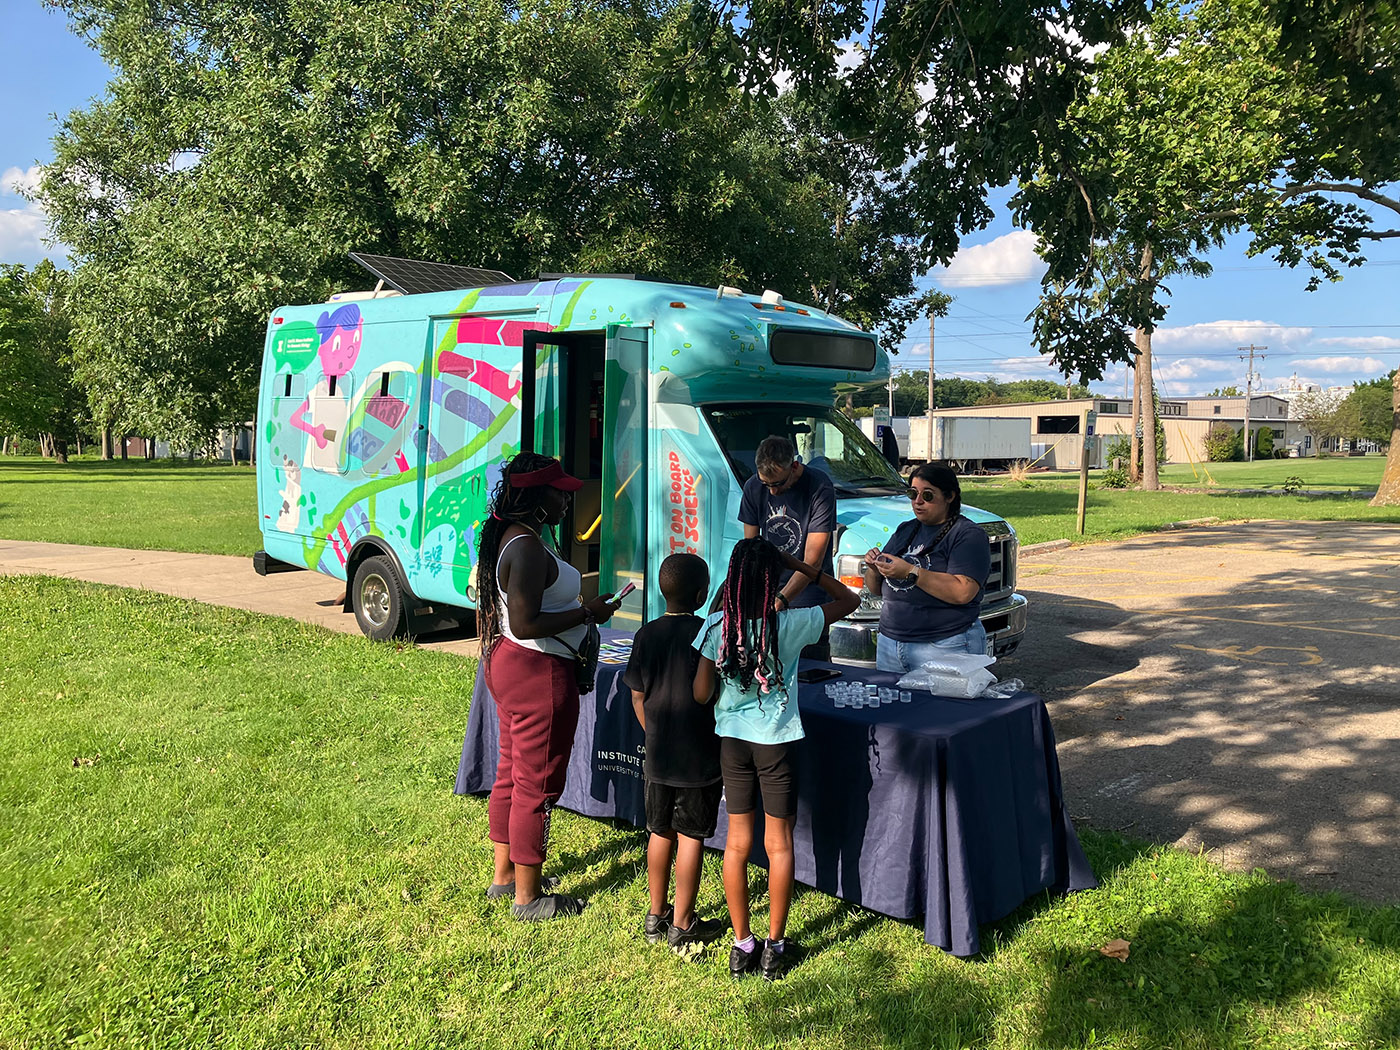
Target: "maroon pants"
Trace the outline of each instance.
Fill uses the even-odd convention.
[[[550,813],[563,790],[579,712],[579,695],[572,657],[559,657],[528,649],[503,638],[491,650],[486,682],[495,700],[499,721],[499,766],[488,806],[489,837],[493,842],[508,845],[513,864],[542,865],[548,841]]]

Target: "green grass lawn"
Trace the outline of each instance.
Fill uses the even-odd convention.
[[[490,876],[484,800],[451,795],[474,668],[470,661],[144,593],[33,577],[0,579],[0,652],[0,1045],[6,1048],[97,1047],[812,1047],[1289,1047],[1393,1047],[1400,1038],[1400,908],[1375,908],[1216,868],[1204,859],[1106,834],[1083,835],[1103,887],[1065,899],[1038,898],[983,934],[984,956],[961,962],[923,944],[920,927],[880,918],[810,890],[798,895],[789,932],[813,952],[783,983],[730,982],[723,945],[688,963],[638,937],[646,902],[643,835],[559,812],[549,869],[592,903],[583,917],[539,928],[516,923],[482,895]],[[701,903],[713,915],[723,908],[717,857],[707,857]],[[1097,948],[1116,937],[1132,942],[1126,964],[1100,955]]]
[[[1115,490],[1096,487],[1102,471],[1090,471],[1085,540],[1121,539],[1177,521],[1214,517],[1227,521],[1270,519],[1301,520],[1344,520],[1400,522],[1400,508],[1370,507],[1365,499],[1349,498],[1348,491],[1373,491],[1380,479],[1385,457],[1373,456],[1210,464],[1208,469],[1223,491],[1163,491]],[[1003,516],[1014,524],[1023,545],[1065,538],[1076,539],[1077,473],[1033,474],[1023,485],[1004,477],[962,478],[965,502]],[[1207,487],[1205,479],[1195,480],[1188,465],[1170,465],[1160,472],[1163,485]],[[1303,478],[1303,488],[1322,495],[1286,495],[1281,492],[1233,492],[1228,489],[1278,489],[1291,474]]]
[[[1212,478],[1218,486],[1238,488],[1279,489],[1287,478],[1295,476],[1302,480],[1304,490],[1328,490],[1374,492],[1379,485],[1386,460],[1381,454],[1356,457],[1342,456],[1260,460],[1252,463],[1231,462],[1196,464],[1194,470],[1190,464],[1168,464],[1159,471],[1159,479],[1163,485],[1209,487]]]
[[[104,462],[92,459],[75,460],[63,465],[35,457],[0,457],[0,538],[23,540],[250,556],[262,546],[257,520],[254,474],[248,467],[137,460]]]
[[[238,555],[250,555],[262,547],[256,516],[254,477],[246,467],[135,461],[126,463],[83,460],[61,465],[36,458],[0,458],[0,538]],[[1152,530],[1172,521],[1209,517],[1231,520],[1263,519],[1400,521],[1400,508],[1370,508],[1364,499],[1199,492],[1146,492],[1095,488],[1090,492],[1085,540],[1117,539]],[[1025,544],[1076,537],[1077,475],[1041,473],[1022,486],[1003,478],[964,478],[965,502],[1009,518]],[[1290,473],[1298,473],[1310,490],[1375,488],[1383,465],[1382,457],[1341,459],[1269,461],[1253,464],[1216,464],[1210,469],[1222,486],[1249,488],[1277,487]],[[1189,467],[1168,467],[1162,474],[1164,484],[1181,484],[1180,470],[1190,476]]]

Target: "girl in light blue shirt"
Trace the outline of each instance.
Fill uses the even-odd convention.
[[[760,970],[769,981],[779,979],[793,963],[797,951],[783,939],[793,886],[793,824],[796,814],[796,786],[790,745],[804,736],[797,701],[797,674],[802,648],[816,640],[827,625],[852,613],[859,605],[858,595],[833,577],[782,552],[763,538],[750,538],[736,544],[720,595],[721,609],[707,620],[694,645],[700,652],[694,694],[699,703],[715,702],[716,733],[721,737],[721,769],[729,818],[722,876],[736,941],[730,957],[730,973],[737,977]],[[761,944],[752,936],[746,870],[753,839],[756,809],[761,800],[765,816],[764,846],[769,859],[770,937]],[[804,572],[831,597],[827,605],[790,610],[780,596],[780,582],[786,572]]]

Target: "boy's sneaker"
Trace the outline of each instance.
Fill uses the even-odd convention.
[[[644,922],[644,937],[648,943],[655,944],[667,938],[674,912],[673,907],[668,905],[662,914],[647,913]]]
[[[688,929],[683,929],[672,923],[667,934],[668,945],[673,949],[679,949],[692,945],[707,944],[721,937],[727,928],[728,923],[720,920],[710,920],[702,919],[696,916]]]
[[[729,965],[731,976],[737,978],[759,971],[761,957],[766,948],[766,941],[757,941],[752,951],[746,951],[736,944],[732,947],[730,956]]]
[[[783,950],[779,951],[774,948],[772,942],[765,940],[762,944],[760,963],[760,970],[765,980],[772,981],[780,980],[796,963],[800,955],[800,950],[796,944],[790,940],[785,940]]]

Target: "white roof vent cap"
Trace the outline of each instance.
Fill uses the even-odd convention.
[[[781,305],[783,301],[783,296],[778,292],[771,290],[766,290],[762,293],[761,302],[766,305],[773,306]]]

